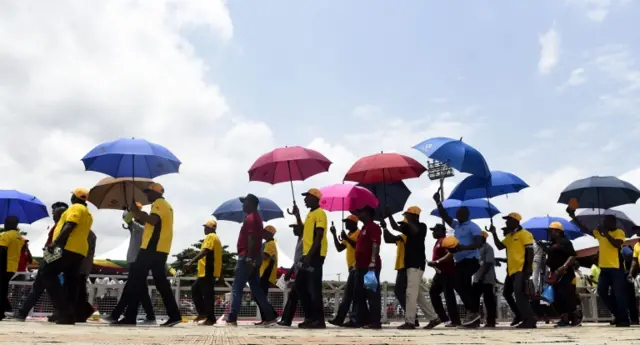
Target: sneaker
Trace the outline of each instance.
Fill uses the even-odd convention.
[[[5,316],[10,319],[13,320],[22,322],[26,321],[26,316],[18,312],[14,313],[5,313]]]
[[[57,325],[75,325],[75,319],[71,318],[61,318],[55,321],[56,326]]]
[[[237,325],[237,321],[227,321],[225,322],[227,326],[229,326],[236,327]]]
[[[113,321],[109,324],[112,326],[136,326],[137,324],[136,320],[128,320],[123,318],[123,319],[115,321]]]
[[[461,325],[465,326],[470,325],[480,320],[480,315],[477,313],[469,313],[465,318]]]
[[[533,329],[537,328],[536,321],[534,320],[532,321],[524,321],[517,326],[516,327],[516,328],[521,329]]]
[[[341,325],[341,327],[346,328],[356,328],[356,325],[354,321],[348,320],[350,321],[348,321]]]
[[[416,324],[413,324],[405,322],[405,323],[397,327],[397,329],[402,330],[414,330],[416,328],[415,325]]]
[[[290,327],[291,325],[291,323],[290,322],[286,322],[286,321],[281,320],[277,322],[278,327],[279,326]]]
[[[207,315],[199,315],[192,321],[195,322],[199,322],[207,319]]]
[[[455,328],[461,325],[459,324],[457,324],[450,321],[448,321],[444,323],[446,329],[447,328]]]
[[[494,322],[488,322],[490,323],[486,323],[484,326],[484,328],[496,328],[496,323]]]
[[[582,317],[574,316],[572,320],[571,321],[571,325],[575,327],[581,326],[583,319]]]
[[[146,319],[142,321],[141,324],[146,325],[157,325],[157,320],[153,319]]]
[[[563,320],[561,320],[557,322],[554,327],[557,328],[563,328],[570,327],[572,326],[570,322]]]
[[[332,319],[327,321],[328,323],[338,327],[342,327],[343,325],[343,323],[341,322],[336,321],[338,320]]]
[[[362,327],[365,329],[377,330],[381,330],[382,328],[381,324],[372,324]]]
[[[171,320],[171,319],[168,320],[164,323],[159,326],[161,327],[172,327],[176,325],[181,323],[182,321],[181,317],[180,319],[175,319]]]
[[[627,328],[625,327],[630,327],[630,323],[628,322],[620,322],[616,324],[615,327],[622,327]]]
[[[298,328],[307,329],[322,329],[326,328],[326,325],[324,321],[315,321],[311,322],[303,322],[299,324],[298,323]]]
[[[436,320],[432,320],[422,329],[432,329],[436,327],[442,323],[439,319],[434,319]]]
[[[467,328],[476,328],[480,327],[480,319],[477,320],[469,324],[463,325],[462,326],[462,327]]]
[[[216,324],[216,321],[214,320],[205,320],[205,321],[199,324],[199,326],[212,326]]]
[[[415,327],[418,328],[420,327],[420,324],[418,320],[416,318],[415,323]]]

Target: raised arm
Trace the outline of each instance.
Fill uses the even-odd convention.
[[[490,225],[490,226],[488,229],[491,234],[494,242],[495,247],[499,250],[503,250],[507,247],[501,242],[503,241],[500,241],[496,232],[496,229],[494,225]]]
[[[398,235],[394,235],[386,228],[384,228],[383,231],[383,238],[385,243],[394,244],[396,244],[398,241],[402,241],[402,237]]]
[[[438,211],[440,216],[445,222],[447,225],[452,226],[453,224],[453,218],[449,216],[446,210],[442,204],[441,198],[440,196],[439,189],[433,196],[433,198],[437,206]]]
[[[577,218],[575,214],[575,210],[573,210],[568,207],[566,211],[573,222],[583,233],[588,235],[593,236],[593,230],[589,229],[580,222]]]

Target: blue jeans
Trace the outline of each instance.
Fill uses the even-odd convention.
[[[610,268],[602,268],[599,278],[597,290],[598,294],[612,314],[613,314],[617,323],[629,323],[628,304],[627,306],[626,275],[622,269]]]
[[[235,271],[235,275],[232,287],[232,294],[231,309],[226,322],[233,322],[237,321],[237,317],[243,300],[243,290],[247,282],[248,283],[252,294],[256,301],[260,310],[264,312],[264,315],[261,315],[263,321],[271,321],[278,317],[274,314],[272,306],[269,303],[265,294],[260,285],[259,268],[261,264],[261,258],[257,260],[255,268],[248,265],[245,260],[245,257],[238,257]]]

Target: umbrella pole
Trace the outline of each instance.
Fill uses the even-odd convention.
[[[439,180],[440,184],[439,186],[440,196],[440,200],[443,201],[444,201],[444,188],[443,190],[444,182],[444,177],[441,177]],[[441,223],[444,227],[445,224],[445,222],[444,218],[441,217]]]
[[[290,187],[292,196],[293,204],[295,207],[296,205],[294,190],[291,171],[290,161],[288,159],[287,163],[289,176],[290,178]],[[291,214],[290,211],[289,213]]]

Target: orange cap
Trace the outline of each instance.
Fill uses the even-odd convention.
[[[75,197],[81,200],[87,200],[89,192],[86,188],[76,188],[72,193]]]
[[[349,221],[353,221],[353,222],[357,223],[359,222],[359,218],[357,216],[353,215],[349,215],[347,218],[343,219],[343,222]]]
[[[518,221],[519,223],[522,219],[522,218],[520,214],[515,212],[511,212],[513,213],[510,213],[506,216],[502,218],[504,219],[511,218]]]
[[[578,200],[575,198],[570,198],[568,202],[568,207],[572,210],[576,210],[579,206]]]
[[[453,248],[457,246],[459,242],[458,239],[453,236],[449,236],[444,238],[441,244],[442,247],[447,248]]]
[[[553,222],[549,225],[549,229],[557,230],[562,231],[564,231],[564,227],[563,227],[562,223],[558,222]]]
[[[144,206],[139,202],[135,202],[135,203],[138,208],[142,208]]]
[[[311,195],[319,199],[323,198],[322,197],[322,194],[320,190],[316,188],[312,188],[307,191],[307,192],[301,194],[304,196]]]
[[[208,228],[215,229],[217,226],[217,222],[215,220],[211,219],[208,219],[203,226],[207,227]]]
[[[271,225],[267,225],[264,229],[264,231],[266,231],[272,234],[275,234],[277,232],[275,228]]]
[[[421,209],[417,206],[411,206],[403,213],[405,214],[409,214],[420,215],[421,213]]]
[[[145,190],[146,191],[151,190],[156,192],[162,194],[164,193],[164,189],[162,185],[161,184],[156,182],[153,182],[149,184]]]
[[[486,239],[489,235],[490,234],[486,231],[482,231],[482,236]]]

